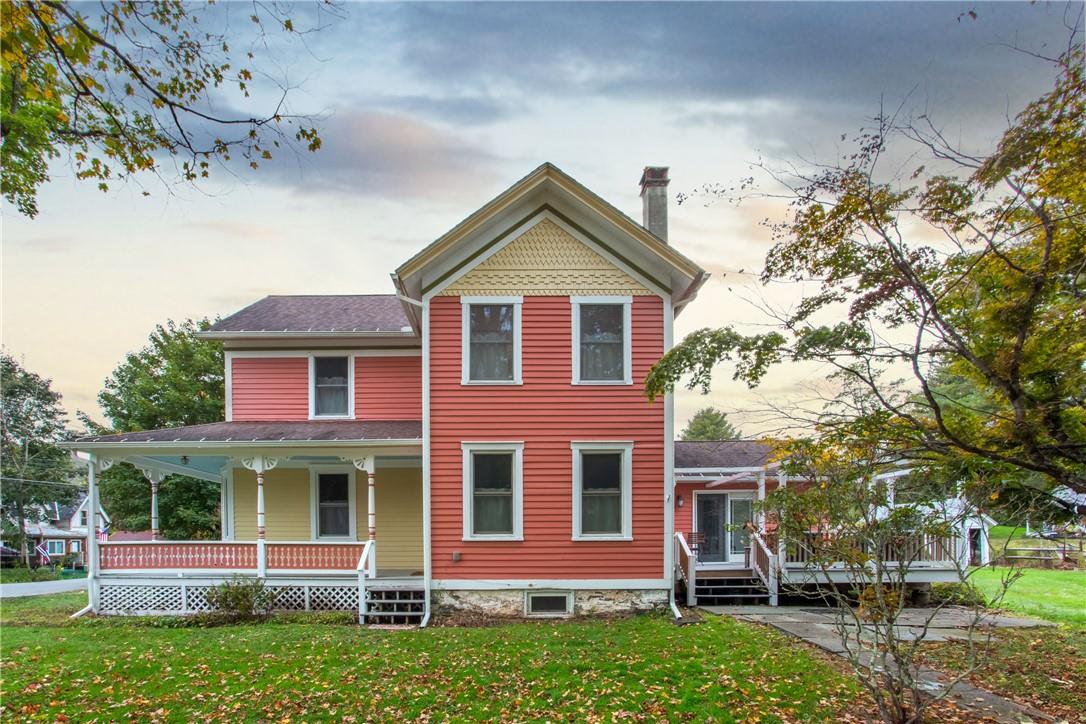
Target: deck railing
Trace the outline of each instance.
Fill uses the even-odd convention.
[[[682,532],[676,531],[674,535],[675,541],[675,566],[678,574],[685,583],[687,601],[686,605],[692,608],[696,602],[695,596],[696,558],[692,552]]]
[[[269,570],[353,573],[367,541],[140,541],[136,542],[103,542],[98,544],[99,570],[107,573],[113,571],[232,570],[242,572],[255,572],[262,577]]]
[[[882,542],[879,554],[880,559],[887,562],[911,564],[918,563],[955,563],[957,559],[957,538],[950,536],[942,536],[929,533],[917,533],[911,536]],[[848,549],[848,541],[840,538],[832,538],[821,532],[806,532],[799,540],[787,540],[786,564],[790,566],[806,566],[818,559],[825,557],[824,551],[828,548],[836,555]],[[852,548],[863,553],[868,553],[872,547],[869,541],[856,541]]]
[[[776,606],[778,602],[778,558],[768,545],[761,532],[757,530],[749,530],[751,545],[751,554],[750,559],[752,568],[762,581],[768,592],[771,606]]]

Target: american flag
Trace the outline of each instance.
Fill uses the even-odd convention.
[[[51,562],[51,557],[48,552],[47,548],[45,547],[44,543],[39,543],[35,549],[45,563]]]

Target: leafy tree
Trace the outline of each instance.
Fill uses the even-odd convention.
[[[51,381],[25,369],[10,355],[2,354],[0,358],[0,388],[2,392],[2,418],[0,422],[0,469],[3,477],[4,511],[5,522],[15,534],[25,565],[30,564],[26,527],[27,518],[41,518],[41,507],[54,502],[65,504],[73,501],[78,495],[78,488],[70,482],[73,467],[70,454],[57,445],[68,437],[66,413],[60,405],[61,395],[51,389]]]
[[[779,329],[749,336],[731,328],[697,330],[653,367],[646,384],[649,395],[662,394],[689,373],[689,385],[708,389],[714,365],[723,360],[735,362],[734,377],[755,387],[772,366],[813,359],[831,367],[842,391],[841,403],[819,420],[819,434],[838,426],[879,441],[881,454],[916,460],[937,460],[980,473],[997,496],[1006,473],[1036,473],[1049,482],[1086,493],[1086,91],[1079,27],[1066,53],[1052,61],[1058,75],[1055,87],[1024,108],[989,157],[978,157],[954,147],[927,115],[908,122],[883,114],[840,163],[773,177],[786,187],[792,205],[787,219],[772,226],[777,241],[767,258],[761,281],[800,281],[820,287],[791,310],[775,312]],[[940,384],[940,373],[970,381],[977,399],[961,398]],[[915,159],[921,152],[930,157],[929,166],[883,170],[888,157]],[[722,197],[733,192],[716,186],[707,191]],[[909,154],[899,154],[898,143],[911,146]]]
[[[688,422],[680,436],[683,441],[708,441],[734,439],[742,437],[741,432],[728,421],[726,413],[713,407],[706,407],[697,411]]]
[[[289,87],[276,83],[275,97],[263,112],[227,111],[235,98],[247,103],[261,82],[253,79],[264,75],[256,65],[255,49],[268,47],[268,28],[295,37],[302,35],[282,4],[253,2],[249,17],[257,36],[246,51],[236,52],[227,36],[229,5],[213,9],[209,0],[201,14],[199,6],[182,0],[127,0],[101,3],[92,14],[83,14],[91,5],[47,0],[4,2],[0,59],[0,126],[4,163],[1,175],[3,196],[29,217],[38,214],[37,191],[49,178],[49,162],[68,157],[77,178],[97,181],[100,190],[141,172],[193,182],[208,177],[213,161],[229,162],[236,153],[253,169],[286,144],[297,142],[313,152],[322,144],[316,130],[306,118],[288,113],[286,103]]]
[[[113,430],[97,428],[97,432],[126,432],[223,421],[225,406],[224,357],[221,343],[197,339],[196,333],[209,327],[210,319],[157,325],[146,347],[127,356],[106,381],[98,400]],[[183,476],[168,476],[159,486],[160,528],[165,538],[186,539],[215,538],[220,532],[220,491],[216,484]],[[101,488],[102,501],[119,529],[145,530],[150,527],[150,484],[140,472],[127,463],[114,466],[103,474]]]

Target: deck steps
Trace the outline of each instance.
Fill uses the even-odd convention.
[[[730,575],[717,577],[700,573],[695,582],[694,592],[697,605],[735,605],[768,604],[770,599],[769,591],[759,577],[752,575]]]
[[[366,587],[365,617],[362,623],[369,625],[379,625],[383,627],[420,625],[425,612],[425,590],[421,587],[406,587],[402,586],[382,587],[378,586]]]

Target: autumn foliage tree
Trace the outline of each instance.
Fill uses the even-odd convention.
[[[791,202],[787,218],[771,227],[776,238],[762,273],[762,282],[800,282],[818,289],[789,310],[774,312],[778,328],[750,336],[734,328],[702,329],[689,335],[653,368],[646,382],[649,395],[659,395],[689,376],[689,385],[707,390],[715,364],[733,362],[735,378],[755,387],[771,367],[812,360],[832,367],[843,401],[819,419],[820,432],[843,427],[877,442],[881,456],[925,463],[948,464],[988,480],[994,496],[1025,477],[1086,492],[1086,101],[1080,27],[1066,52],[1053,60],[1058,82],[1019,114],[991,154],[983,158],[958,149],[927,115],[907,121],[884,113],[840,163],[773,175]],[[939,382],[949,377],[968,381],[975,394],[960,399]],[[886,167],[891,157],[910,159],[907,166]],[[714,186],[707,193],[732,196],[734,191]]]
[[[124,0],[97,4],[41,0],[18,0],[1,4],[2,30],[0,37],[0,126],[4,163],[0,178],[4,197],[31,218],[38,213],[37,191],[49,178],[49,164],[66,159],[79,179],[95,181],[104,192],[114,183],[141,174],[154,174],[166,181],[194,182],[208,177],[215,162],[229,162],[235,155],[253,169],[290,143],[316,152],[321,140],[311,120],[289,112],[287,84],[259,71],[256,54],[273,46],[266,41],[272,33],[295,37],[316,28],[298,28],[287,11],[298,9],[287,4],[254,2],[247,11],[255,36],[246,47],[232,47],[235,36],[227,33],[230,4],[195,4],[181,0]],[[316,4],[318,23],[327,3]]]

